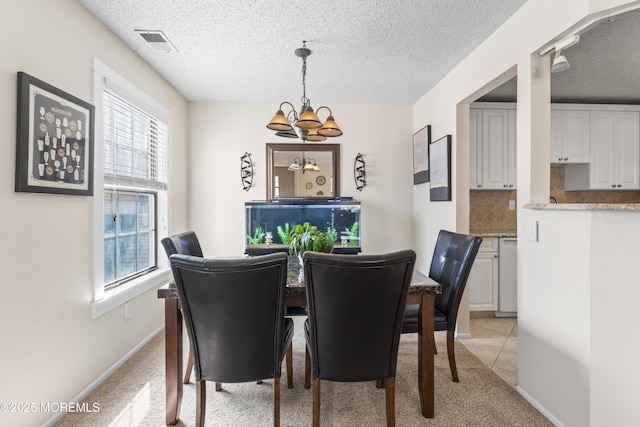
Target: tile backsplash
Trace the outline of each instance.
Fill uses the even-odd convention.
[[[601,203],[624,204],[629,204],[640,203],[640,190],[620,190],[612,191],[600,190],[578,191],[564,191],[565,171],[565,167],[552,167],[550,178],[550,196],[555,197],[558,203]]]
[[[517,191],[491,190],[472,190],[470,194],[470,210],[469,227],[473,230],[509,230],[517,228],[517,221],[516,212],[508,209],[509,200],[517,200]],[[564,167],[552,167],[550,178],[550,196],[554,197],[558,203],[598,203],[629,204],[640,203],[640,190],[624,190],[610,191],[602,190],[580,191],[564,191]]]
[[[513,230],[517,229],[516,210],[508,210],[509,200],[516,200],[517,195],[517,191],[493,190],[474,190],[470,192],[470,209],[469,228],[473,230],[485,230],[490,229]]]

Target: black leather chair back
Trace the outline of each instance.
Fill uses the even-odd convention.
[[[179,254],[203,257],[203,253],[195,232],[191,231],[187,231],[173,236],[164,238],[161,242],[169,258],[173,254]]]
[[[408,250],[384,255],[341,255],[307,252],[303,255],[304,263],[304,276],[309,316],[305,331],[308,335],[309,351],[312,363],[312,378],[339,381],[363,381],[395,377],[398,348],[407,296],[413,272],[416,256],[414,251]]]
[[[227,259],[209,259],[177,254],[171,255],[170,261],[193,352],[196,379],[226,383],[254,381],[269,378],[280,377],[282,360],[284,353],[283,344],[284,304],[287,269],[287,256],[284,252],[249,258]]]
[[[447,330],[454,330],[459,306],[473,263],[482,241],[480,237],[465,235],[441,230],[437,239],[429,273],[430,277],[442,285],[442,293],[435,296],[435,307],[447,316]]]

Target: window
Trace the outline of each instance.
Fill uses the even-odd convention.
[[[103,168],[104,178],[104,281],[107,289],[156,268],[156,253],[155,249],[156,233],[156,192],[166,190],[166,164],[167,126],[161,121],[114,93],[107,86],[103,95],[104,131]]]
[[[116,191],[105,188],[104,195],[104,277],[105,287],[109,288],[123,281],[140,275],[153,269],[156,265],[153,248],[155,244],[156,237],[155,210],[156,212],[155,193],[150,193],[126,191]]]
[[[96,168],[94,204],[95,213],[94,246],[94,318],[165,281],[170,277],[166,260],[158,256],[159,240],[167,235],[167,155],[169,140],[170,114],[167,110],[98,60],[94,60],[94,103],[96,107]]]

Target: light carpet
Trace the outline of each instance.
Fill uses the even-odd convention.
[[[396,425],[401,426],[553,426],[550,422],[460,343],[456,342],[456,357],[460,382],[452,382],[447,358],[444,333],[435,333],[438,353],[435,357],[435,419],[426,419],[421,416],[417,384],[417,334],[406,334],[401,336],[396,381]],[[86,426],[132,427],[165,426],[164,334],[159,334],[86,398],[84,402],[100,404],[100,411],[91,413],[70,413],[57,423],[57,427]],[[223,384],[223,390],[216,393],[213,383],[207,383],[206,425],[239,426],[273,426],[272,399],[272,380],[266,380],[260,385],[255,383]],[[374,382],[356,383],[338,383],[323,380],[321,384],[321,426],[385,426],[385,393],[383,389],[377,389]],[[296,316],[293,353],[294,389],[287,389],[284,363],[281,384],[281,426],[295,426],[312,425],[312,389],[304,389],[304,351],[303,316]],[[179,426],[195,426],[195,387],[193,381],[184,387]],[[185,333],[185,364],[187,342]]]

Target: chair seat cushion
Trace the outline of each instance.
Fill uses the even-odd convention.
[[[416,304],[407,304],[404,319],[402,333],[418,333],[418,316],[420,305]],[[437,308],[434,308],[434,331],[440,331],[447,330],[447,319],[445,314]]]

